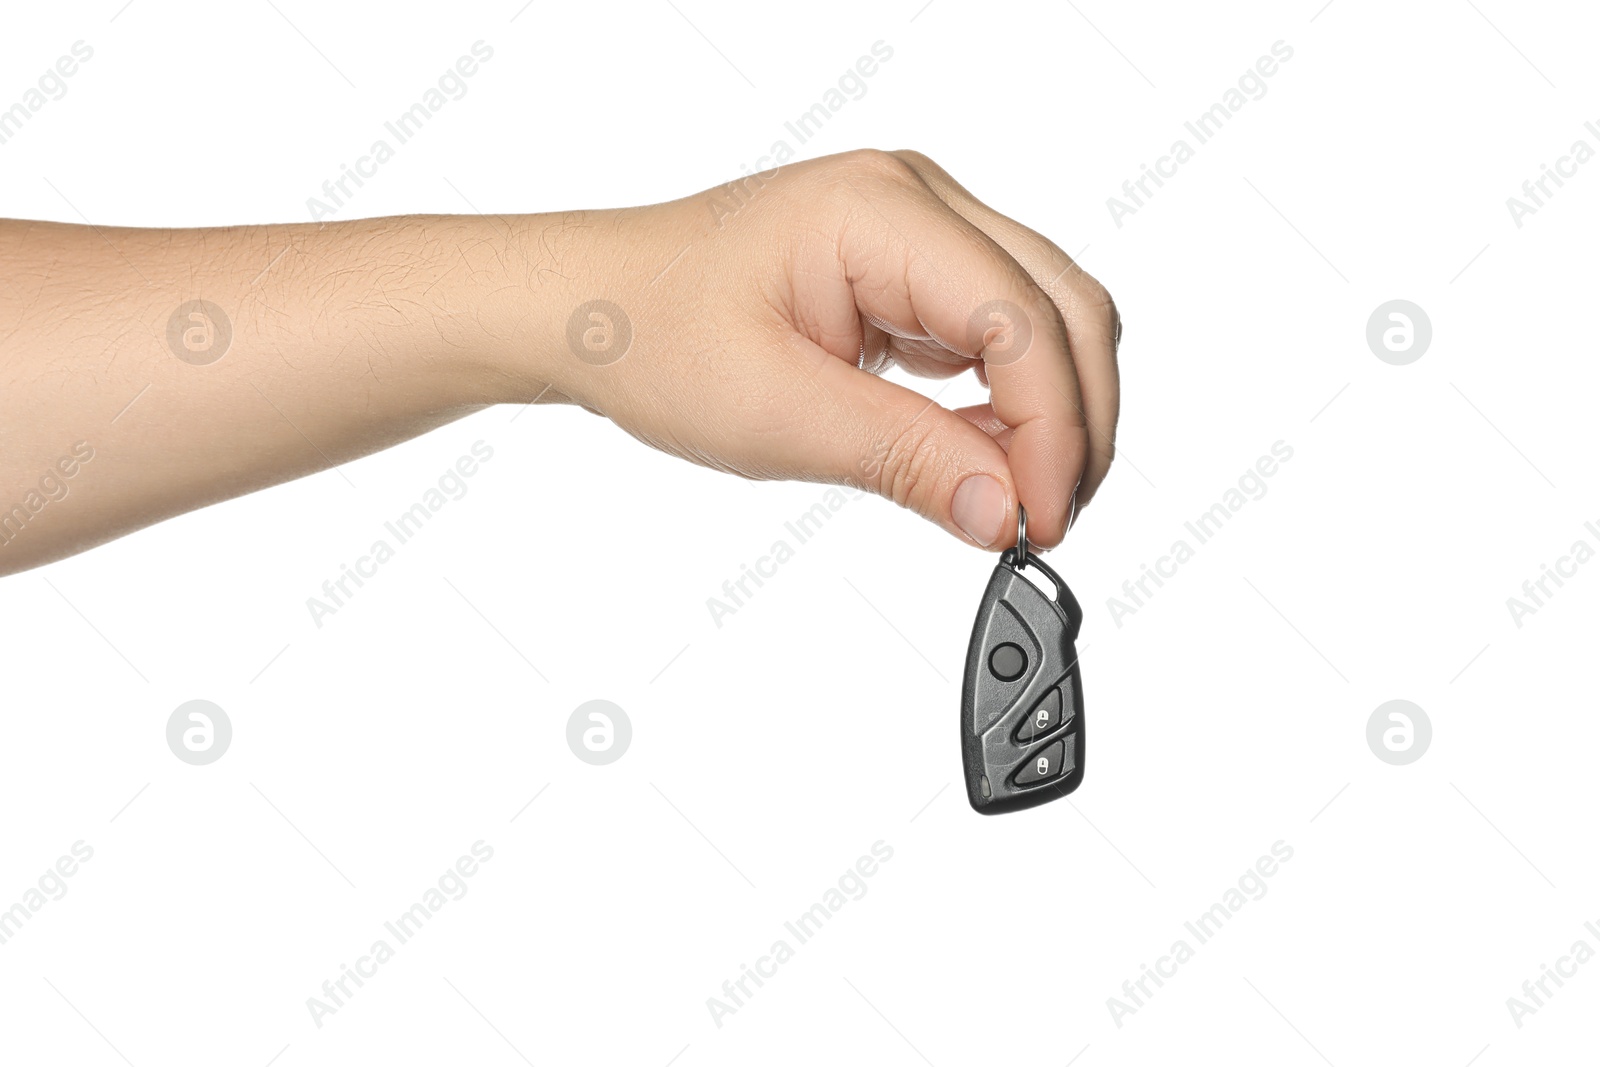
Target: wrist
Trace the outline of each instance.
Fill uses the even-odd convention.
[[[486,239],[502,256],[500,289],[488,297],[501,324],[501,342],[495,348],[497,364],[513,394],[498,401],[528,403],[547,390],[597,410],[609,410],[634,376],[642,350],[656,351],[661,338],[638,333],[653,326],[659,335],[664,310],[674,302],[674,268],[680,273],[695,269],[685,254],[701,234],[668,205],[649,208],[566,212],[482,220],[492,226]]]
[[[455,408],[504,403],[528,403],[550,384],[555,365],[551,355],[553,288],[529,257],[530,227],[539,216],[413,216],[400,221],[407,256],[422,266],[409,286],[411,302],[427,311],[415,318],[417,359],[423,368],[442,372],[433,385],[440,407]]]
[[[472,220],[473,231],[462,247],[476,257],[472,270],[464,272],[472,291],[464,296],[476,312],[489,403],[529,403],[550,392],[571,396],[585,395],[585,374],[607,356],[591,354],[592,342],[605,340],[600,330],[589,330],[588,313],[594,290],[604,290],[608,273],[595,232],[610,228],[599,223],[600,212],[572,212],[534,215],[480,216]],[[574,333],[574,322],[583,326]]]

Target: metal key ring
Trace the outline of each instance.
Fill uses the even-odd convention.
[[[1028,561],[1027,520],[1026,510],[1019,502],[1018,513],[1018,532],[1016,546],[1017,560],[1016,565],[1018,569],[1026,568]]]

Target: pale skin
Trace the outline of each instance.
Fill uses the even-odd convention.
[[[1108,292],[1048,239],[982,205],[933,162],[916,153],[863,151],[802,163],[682,200],[641,208],[514,216],[414,216],[316,224],[162,230],[0,221],[0,575],[43,565],[193,509],[345,463],[494,404],[576,402],[664,452],[746,477],[846,484],[877,493],[930,519],[964,542],[994,551],[1014,543],[1020,501],[1034,546],[1056,546],[1111,467],[1119,402],[1116,350],[1121,324]],[[932,379],[974,370],[990,388],[990,402],[953,412],[877,375],[893,363]],[[183,315],[178,349],[168,342],[174,311],[197,299],[221,309],[232,339],[214,362],[217,324]],[[581,315],[571,344],[569,319],[596,299],[622,312]]]

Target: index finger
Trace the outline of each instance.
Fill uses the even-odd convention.
[[[1120,404],[1120,384],[1116,358],[1122,322],[1108,290],[1049,239],[982,203],[934,161],[912,150],[894,153],[907,162],[941,199],[1004,247],[1055,302],[1066,325],[1069,347],[1082,394],[1083,415],[1089,431],[1090,454],[1076,501],[1080,507],[1092,497],[1106,475],[1116,454],[1115,434]]]
[[[994,412],[1012,431],[1007,457],[1018,500],[1029,510],[1030,539],[1047,548],[1060,542],[1069,520],[1072,494],[1084,472],[1089,451],[1087,425],[1064,322],[1056,304],[1007,250],[937,196],[904,161],[889,157],[897,166],[880,166],[875,174],[847,184],[859,199],[854,216],[865,223],[848,226],[837,247],[845,274],[840,281],[852,287],[858,311],[894,336],[934,341],[946,349],[983,362],[990,382]],[[1015,513],[1009,513],[1008,528],[1015,530]],[[886,176],[893,194],[882,187]]]

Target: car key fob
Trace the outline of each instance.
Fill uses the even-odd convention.
[[[1075,641],[1083,618],[1080,606],[1061,578],[1027,550],[1025,513],[1019,511],[1018,546],[1003,553],[981,601],[970,642],[963,685],[961,726],[964,772],[969,802],[981,814],[995,814],[1034,806],[1069,794],[1080,784],[1084,770],[1083,700]],[[1037,569],[1055,589],[1053,599],[1020,572],[1028,566]]]

